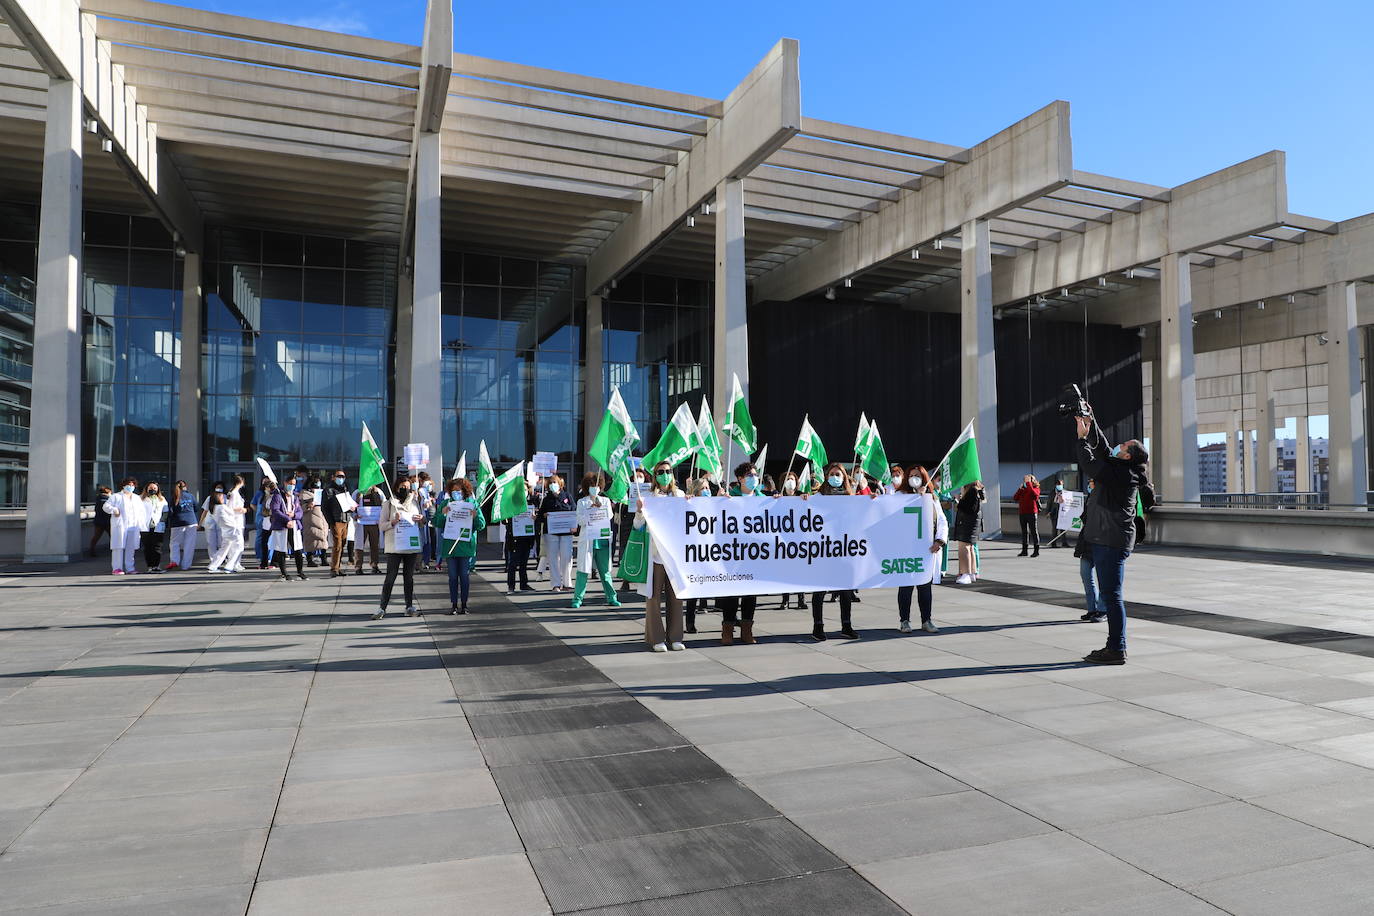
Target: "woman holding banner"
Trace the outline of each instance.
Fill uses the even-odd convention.
[[[578,538],[578,568],[571,607],[577,608],[582,605],[588,580],[594,569],[599,577],[608,604],[613,607],[621,606],[609,574],[611,526],[611,501],[600,493],[605,477],[599,472],[589,472],[583,477],[582,490],[586,495],[577,501],[575,534]]]
[[[384,618],[398,571],[402,573],[407,616],[418,616],[421,610],[414,598],[414,576],[421,545],[418,525],[424,518],[407,476],[398,476],[393,487],[393,496],[383,503],[379,524],[387,566],[378,609],[371,617],[375,620]]]
[[[903,586],[898,588],[899,632],[908,633],[912,631],[910,619],[912,593],[916,592],[922,629],[930,633],[939,632],[931,618],[933,586],[941,581],[941,564],[938,559],[948,537],[948,526],[943,512],[935,501],[928,471],[920,464],[909,468],[902,483],[897,490],[897,494],[912,494],[920,496],[926,508],[922,518],[928,519],[929,530],[932,534],[931,549],[934,576],[931,582],[916,586]]]
[[[683,602],[677,595],[662,563],[657,544],[650,538],[650,555],[651,565],[647,579],[649,590],[646,602],[645,641],[653,652],[680,651],[685,648],[683,642],[684,623]],[[685,497],[685,493],[676,486],[670,463],[663,461],[654,466],[654,478],[649,493],[638,501],[634,521],[635,530],[643,529],[645,523],[643,508],[644,498]],[[659,594],[664,596],[667,606],[666,640],[664,623]]]
[[[799,495],[799,478],[796,472],[789,469],[783,475],[780,492],[776,495],[789,497]],[[805,594],[800,592],[796,594],[795,609],[805,609]],[[782,599],[778,609],[782,610],[787,609],[791,593],[782,594]]]
[[[827,467],[825,478],[816,493],[821,496],[842,495],[854,495],[853,485],[843,467],[838,463],[832,463]],[[841,629],[839,635],[848,639],[857,639],[860,635],[853,629],[851,620],[852,592],[847,589],[838,592],[841,615]],[[818,642],[827,640],[822,613],[825,591],[818,591],[811,594],[813,625],[812,639]]]
[[[568,590],[568,578],[572,555],[572,535],[565,530],[555,533],[550,527],[550,515],[554,513],[572,513],[577,511],[572,498],[566,491],[564,479],[555,473],[549,477],[545,495],[538,507],[537,523],[547,533],[546,544],[550,566],[551,590],[555,592]]]
[[[448,482],[445,495],[438,504],[432,523],[440,548],[439,556],[444,561],[448,577],[451,606],[450,615],[467,614],[470,588],[470,559],[475,557],[478,533],[487,525],[481,507],[472,502],[473,490],[471,482],[465,478],[453,478]]]

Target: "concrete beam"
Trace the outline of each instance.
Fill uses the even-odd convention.
[[[972,219],[962,227],[961,274],[961,354],[960,417],[974,419],[977,450],[991,519],[985,519],[989,536],[996,537],[1001,531],[999,508],[1002,500],[999,448],[996,359],[991,296],[991,246],[988,221]]]
[[[452,70],[454,22],[451,0],[427,0],[424,39],[421,54],[421,75],[415,99],[416,110],[412,127],[400,251],[403,257],[409,252],[415,231],[413,219],[417,188],[417,170],[422,136],[437,135],[441,132]],[[436,155],[442,160],[442,143],[436,139]]]
[[[599,293],[607,284],[642,259],[686,217],[714,195],[718,186],[727,180],[744,178],[799,131],[801,123],[798,43],[794,39],[782,39],[726,99],[722,116],[707,128],[706,135],[694,138],[689,149],[680,155],[676,165],[644,195],[641,204],[609,238],[588,259],[586,281],[588,294]]]
[[[938,168],[939,175],[923,178],[918,188],[904,191],[896,199],[801,255],[759,278],[755,283],[756,300],[789,301],[831,286],[913,248],[959,231],[969,220],[986,219],[1021,206],[1067,184],[1073,175],[1068,102],[1057,101],[968,150],[965,162],[949,162]]]
[[[1038,246],[999,266],[994,278],[994,302],[1001,304],[1092,281],[1102,276],[1153,263],[1168,254],[1193,251],[1281,225],[1287,216],[1285,154],[1276,150],[1171,189],[1167,201],[1143,200],[1137,212],[1117,211],[1109,223]]]
[[[1369,487],[1364,406],[1360,359],[1361,335],[1356,324],[1354,283],[1337,282],[1327,285],[1325,293],[1328,318],[1326,355],[1328,364],[1327,378],[1329,411],[1329,490],[1331,503],[1364,506]]]

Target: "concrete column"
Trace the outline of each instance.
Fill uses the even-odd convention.
[[[1354,282],[1340,282],[1326,285],[1327,343],[1325,348],[1328,366],[1330,500],[1332,504],[1365,505],[1368,486],[1368,460],[1360,360],[1360,335],[1356,315],[1356,291]]]
[[[1161,303],[1160,344],[1159,440],[1155,445],[1153,456],[1154,471],[1165,500],[1194,503],[1199,501],[1196,389],[1192,321],[1191,263],[1188,254],[1169,254],[1161,259],[1162,270],[1160,280]]]
[[[1258,492],[1278,493],[1278,442],[1275,435],[1275,427],[1277,420],[1269,370],[1256,373],[1257,451]]]
[[[25,563],[63,562],[81,555],[80,503],[81,353],[82,227],[82,93],[75,81],[51,79],[48,86],[40,217],[33,356],[34,363],[29,458],[29,479],[25,537]]]
[[[1299,494],[1312,491],[1312,476],[1311,447],[1309,429],[1309,416],[1298,416],[1295,420],[1296,428],[1295,451],[1295,489]]]
[[[409,439],[396,442],[397,449],[408,441],[429,443],[431,475],[444,467],[442,451],[441,396],[442,310],[441,295],[441,134],[421,132],[416,139],[415,224],[413,262],[413,291],[410,345],[410,386]]]
[[[1240,428],[1241,424],[1239,412],[1233,412],[1227,432],[1227,457],[1226,492],[1230,494],[1244,493],[1244,470],[1242,464],[1242,442]]]
[[[202,491],[204,478],[202,447],[203,442],[201,357],[202,347],[202,282],[200,253],[188,251],[183,260],[183,286],[180,343],[179,385],[176,460],[176,475],[197,492]]]
[[[1000,465],[998,441],[997,382],[992,310],[992,278],[990,228],[987,220],[972,220],[962,226],[961,277],[961,419],[973,417],[979,458],[986,494],[984,526],[990,536],[1000,535],[1001,507]]]
[[[745,262],[745,232],[743,179],[726,178],[716,188],[714,315],[713,330],[713,382],[711,396],[718,428],[724,424],[733,375],[738,375],[746,400],[750,389]]]
[[[1157,354],[1151,362],[1151,421],[1149,430],[1150,444],[1150,449],[1152,457],[1161,440],[1161,408],[1160,404],[1161,382],[1161,360]]]
[[[583,331],[585,344],[584,394],[583,412],[584,420],[584,452],[589,451],[593,443],[604,412],[609,394],[604,388],[604,321],[602,296],[593,294],[587,297],[586,310],[586,324]],[[653,442],[642,448],[652,448]]]
[[[396,324],[395,338],[396,344],[394,377],[395,397],[390,447],[394,450],[388,451],[388,443],[380,441],[379,446],[389,461],[400,453],[401,447],[411,440],[412,418],[412,380],[413,290],[413,278],[408,271],[403,270],[398,273]]]
[[[1258,465],[1258,458],[1256,452],[1256,446],[1254,441],[1257,437],[1254,430],[1243,427],[1241,431],[1242,441],[1242,448],[1244,452],[1245,492],[1253,494],[1259,492]]]

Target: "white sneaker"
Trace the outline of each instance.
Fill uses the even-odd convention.
[[[667,646],[664,642],[660,642],[652,645],[652,652],[667,652],[668,650]]]
[[[246,572],[246,567],[240,565],[233,568],[231,572],[240,573]],[[226,570],[227,572],[231,570]]]
[[[906,620],[899,621],[899,631],[903,633],[908,633],[912,632],[912,628],[910,622]]]
[[[955,580],[956,584],[963,585],[971,584],[973,580],[972,576],[968,574],[961,574]]]
[[[406,612],[406,616],[411,617],[420,616],[420,609],[418,604],[407,607]]]
[[[933,624],[933,621],[928,620],[922,623],[922,628],[925,632],[932,633],[938,633],[939,629]]]
[[[380,608],[372,615],[371,619],[376,620],[383,619],[386,615],[386,610]]]
[[[673,642],[669,647],[670,651],[682,651],[685,649],[685,645],[681,642]]]
[[[205,571],[209,573],[217,573],[220,571],[218,567],[214,566],[208,566]]]

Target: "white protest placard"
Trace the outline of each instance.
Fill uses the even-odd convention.
[[[425,443],[409,443],[404,446],[403,453],[403,460],[408,468],[414,468],[427,467],[430,459],[429,446]]]
[[[576,526],[576,513],[572,511],[549,512],[546,516],[547,532],[552,535],[569,535]]]
[[[357,508],[357,520],[359,524],[366,525],[376,525],[380,522],[381,506],[358,505]]]
[[[609,505],[604,507],[592,507],[586,510],[586,529],[581,533],[584,540],[589,538],[598,540],[610,538],[611,534]]]
[[[443,534],[444,539],[455,541],[466,541],[470,539],[472,534],[474,514],[472,504],[465,501],[450,503],[446,511],[446,519]]]
[[[645,482],[635,481],[628,484],[626,498],[628,511],[632,514],[638,511],[638,500],[648,495],[651,490],[651,486]]]
[[[535,532],[535,525],[532,513],[528,511],[511,518],[512,537],[533,537]]]
[[[348,512],[354,510],[358,505],[350,493],[344,492],[336,494],[335,499],[341,512]]]
[[[535,474],[540,477],[548,477],[557,473],[557,455],[553,452],[542,451],[534,453],[531,462]]]
[[[1056,522],[1056,530],[1082,530],[1082,515],[1085,498],[1083,492],[1062,490],[1063,500],[1060,504]]]
[[[928,495],[867,496],[814,496],[810,498],[748,499],[709,497],[646,500],[644,511],[654,545],[677,594],[684,598],[716,597],[895,587],[931,582],[939,555],[931,553],[930,513],[939,510]]]
[[[416,553],[421,549],[421,537],[418,524],[405,517],[398,517],[394,527],[394,553]]]

